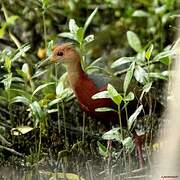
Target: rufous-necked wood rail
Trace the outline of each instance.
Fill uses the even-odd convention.
[[[102,76],[90,76],[84,72],[81,66],[81,59],[80,55],[76,49],[69,43],[64,44],[55,46],[51,59],[51,62],[56,63],[65,63],[68,75],[68,79],[71,87],[81,107],[88,115],[101,121],[109,128],[110,122],[114,124],[119,122],[118,115],[116,112],[96,112],[95,109],[97,108],[104,107],[117,108],[115,103],[109,98],[97,99],[96,100],[92,99],[92,96],[99,92],[106,90],[109,80],[111,84],[113,81],[107,78],[107,79]],[[137,152],[139,163],[140,168],[144,167],[144,160],[142,154],[142,144],[140,136],[134,131],[133,136]],[[138,104],[137,97],[135,100],[131,102],[128,106],[128,113],[131,114],[136,110]],[[140,97],[141,92],[137,85],[130,84],[129,88],[135,95]],[[122,126],[125,127],[127,126],[125,118],[123,116],[125,116],[124,112],[122,112]],[[123,91],[123,83],[121,80],[118,84],[121,93]],[[116,85],[117,87],[117,82]]]

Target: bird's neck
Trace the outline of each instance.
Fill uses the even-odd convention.
[[[68,74],[68,79],[72,88],[74,89],[76,84],[77,84],[79,79],[85,76],[84,70],[83,72],[81,65],[79,60],[78,62],[74,63],[75,62],[71,63],[70,63],[66,66]]]

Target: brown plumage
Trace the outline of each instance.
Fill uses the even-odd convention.
[[[117,113],[113,112],[95,112],[95,108],[104,107],[117,108],[115,103],[109,98],[105,99],[99,99],[93,100],[92,97],[95,94],[104,90],[106,90],[108,82],[112,83],[112,80],[106,80],[102,77],[91,77],[85,73],[82,69],[81,64],[81,58],[79,54],[75,48],[69,43],[64,43],[66,44],[59,45],[54,48],[52,57],[51,58],[51,62],[55,63],[57,62],[65,64],[67,69],[68,77],[69,82],[82,109],[92,117],[102,121],[108,128],[110,122],[115,123],[119,122]],[[144,167],[144,160],[143,160],[141,147],[142,145],[140,137],[134,132],[134,141],[136,146],[140,167]],[[134,98],[136,99],[128,105],[129,114],[132,114],[136,109],[138,105],[138,98]],[[140,89],[135,85],[131,84],[129,88],[135,95],[140,96]],[[123,92],[122,85],[123,87],[123,82],[119,80],[117,84],[120,88],[120,92]],[[124,117],[126,116],[122,113],[122,125],[127,126],[126,122]],[[147,100],[144,100],[144,103],[147,104]]]

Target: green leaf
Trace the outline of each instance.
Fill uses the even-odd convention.
[[[9,57],[6,57],[5,59],[4,66],[5,68],[8,72],[9,74],[11,71],[11,61]]]
[[[99,92],[92,96],[91,98],[95,100],[96,99],[109,98],[110,98],[108,94],[108,91],[103,91]]]
[[[129,117],[128,122],[128,130],[130,130],[135,120],[136,120],[138,115],[139,115],[143,108],[143,105],[140,105],[133,114]]]
[[[107,157],[108,155],[108,151],[106,147],[98,141],[97,142],[97,143],[100,155],[103,155],[101,156]]]
[[[149,48],[147,50],[145,54],[146,59],[149,60],[152,54],[153,49],[154,47],[152,43]]]
[[[9,17],[6,19],[7,26],[8,25],[12,25],[18,17],[19,16],[14,15]]]
[[[76,23],[74,19],[70,19],[69,23],[69,27],[70,33],[74,34],[75,36],[79,28]]]
[[[11,135],[18,136],[19,135],[23,135],[33,130],[33,128],[29,126],[18,126],[20,127],[12,128],[11,131]]]
[[[133,150],[135,146],[133,142],[133,139],[130,137],[125,138],[122,142],[123,146],[127,149],[131,151]]]
[[[137,52],[141,52],[143,50],[141,44],[139,37],[133,32],[132,31],[128,31],[127,34],[127,36],[128,42],[131,47],[132,48]]]
[[[99,107],[101,108],[97,108],[96,107],[95,112],[107,112],[112,111],[116,112],[117,111],[113,109],[108,107]]]
[[[167,50],[169,51],[162,52],[158,54],[154,57],[154,61],[159,61],[163,63],[164,64],[168,65],[168,64],[172,62],[168,60],[170,60],[169,57],[173,56],[175,53],[175,51],[173,50]],[[165,60],[164,58],[168,58],[168,59]]]
[[[67,72],[66,72],[62,75],[61,76],[56,87],[56,96],[59,97],[63,94],[64,88],[64,83],[66,82],[67,78]]]
[[[0,29],[0,38],[4,38],[3,37],[5,33],[6,27],[6,22]]]
[[[172,63],[172,58],[170,57],[165,57],[161,59],[160,58],[160,62],[166,65],[168,65]]]
[[[62,81],[59,81],[57,86],[56,87],[56,95],[57,97],[61,96],[62,93],[64,89],[64,85]]]
[[[48,107],[49,105],[49,107],[54,105],[60,102],[62,102],[62,98],[60,97],[61,98],[57,98],[49,102]]]
[[[147,11],[140,10],[136,10],[135,12],[134,10],[133,16],[136,17],[149,17],[149,13],[145,12]]]
[[[84,43],[89,43],[93,41],[94,39],[94,35],[92,34],[87,36],[86,36],[84,40],[86,42]]]
[[[133,57],[123,57],[121,58],[120,58],[115,61],[111,64],[111,68],[115,68],[125,64],[128,63],[132,62],[136,59]]]
[[[95,9],[87,19],[84,26],[84,30],[85,32],[87,28],[91,22],[98,10],[98,7],[95,8]]]
[[[7,90],[11,87],[12,79],[12,73],[9,73],[4,75],[4,79],[1,81],[4,85],[5,86],[5,90]]]
[[[81,26],[77,31],[76,34],[76,38],[80,45],[82,44],[84,37],[84,30]]]
[[[25,75],[27,79],[30,79],[31,76],[30,73],[29,65],[26,63],[24,63],[22,67],[22,71]]]
[[[131,64],[127,72],[124,80],[123,88],[125,95],[127,91],[127,90],[133,76],[134,66],[135,68],[135,62],[131,63]]]
[[[168,72],[166,71],[162,72],[155,72],[149,73],[149,75],[151,78],[155,78],[164,80],[168,80]]]
[[[124,97],[124,99],[127,103],[127,101],[131,101],[134,100],[135,97],[133,92],[129,92],[127,96]]]
[[[61,37],[68,38],[73,40],[77,40],[75,35],[69,32],[62,32],[64,33],[60,33],[59,36]]]
[[[119,142],[121,142],[122,141],[120,132],[120,128],[114,128],[104,134],[102,137],[103,139],[108,140],[115,140]]]
[[[113,100],[113,102],[117,104],[118,105],[120,105],[122,101],[122,97],[111,84],[108,84],[107,89],[109,97]]]
[[[45,84],[44,84],[37,87],[34,91],[32,95],[34,96],[37,92],[47,87],[48,86],[55,84],[55,82],[50,82]]]
[[[35,122],[34,127],[36,128],[39,122],[43,120],[45,116],[44,112],[43,112],[41,107],[40,104],[36,101],[34,101],[34,102],[30,104],[31,111],[34,117],[35,117],[35,121],[34,124]]]
[[[16,96],[16,97],[12,99],[10,103],[15,103],[19,102],[25,104],[25,105],[29,105],[31,102],[29,99],[23,96]]]
[[[161,15],[165,14],[166,9],[166,5],[163,5],[155,8],[155,13]]]
[[[146,71],[140,66],[138,66],[135,68],[134,75],[135,79],[139,82],[143,84],[147,81],[148,75]]]

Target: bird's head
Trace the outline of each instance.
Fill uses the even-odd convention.
[[[63,43],[65,44],[55,46],[53,50],[52,56],[51,58],[51,62],[55,63],[57,62],[66,64],[78,62],[80,59],[79,53],[76,50],[72,45],[71,43]]]

